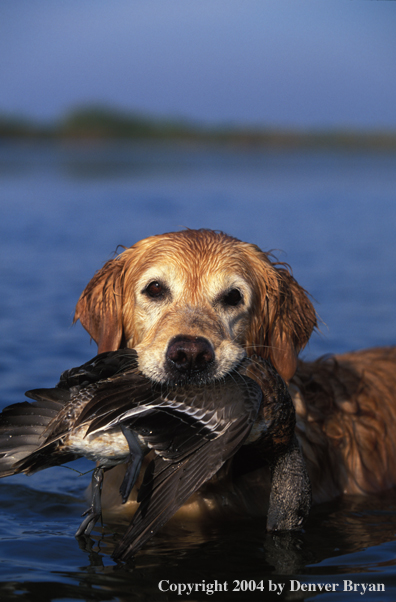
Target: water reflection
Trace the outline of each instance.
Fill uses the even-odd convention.
[[[199,527],[193,524],[168,523],[128,564],[116,564],[111,559],[111,554],[127,525],[109,524],[96,528],[91,537],[77,541],[73,535],[84,507],[81,488],[76,488],[76,496],[55,491],[30,489],[20,482],[5,481],[0,484],[0,501],[2,505],[0,551],[0,601],[15,600],[44,601],[55,600],[202,600],[208,598],[205,588],[207,584],[228,584],[228,590],[211,594],[218,600],[266,599],[271,600],[302,600],[308,597],[335,595],[339,600],[361,600],[360,592],[316,592],[290,591],[291,580],[307,583],[341,584],[345,578],[352,583],[383,583],[386,589],[381,594],[381,601],[396,600],[396,491],[369,497],[352,496],[315,507],[303,532],[268,535],[265,530],[265,520],[242,520]],[[183,597],[175,591],[168,591],[172,584],[196,584],[201,589]],[[62,488],[62,483],[53,477],[39,482],[45,488]],[[261,585],[264,591],[229,591],[242,583],[247,587]],[[268,591],[270,581],[274,584],[286,584],[282,593]],[[67,484],[70,473],[64,470],[63,485]],[[159,591],[160,580],[165,591]],[[36,483],[33,478],[24,481]]]
[[[252,599],[301,600],[318,595],[318,592],[290,591],[290,579],[311,583],[342,583],[345,578],[355,582],[380,582],[385,584],[385,593],[381,593],[381,600],[393,600],[396,593],[395,581],[396,545],[394,541],[396,528],[396,492],[390,492],[383,496],[366,498],[352,496],[333,505],[321,505],[316,508],[302,533],[266,534],[264,521],[240,521],[198,529],[191,525],[168,525],[128,564],[114,564],[109,557],[121,535],[122,527],[118,526],[118,535],[108,526],[97,529],[92,537],[78,542],[87,562],[78,569],[68,572],[53,571],[54,582],[31,582],[27,580],[4,583],[0,587],[0,599],[36,600],[73,599],[108,600],[202,600],[208,597],[205,588],[214,583],[220,588],[228,583],[228,592],[215,591],[215,599],[233,600]],[[181,596],[175,591],[170,591],[171,584],[195,584],[201,590]],[[261,584],[265,591],[232,591],[240,583]],[[269,581],[287,584],[281,594],[268,591]],[[340,592],[339,596],[352,601],[360,592]],[[166,591],[161,592],[158,586],[159,582]]]

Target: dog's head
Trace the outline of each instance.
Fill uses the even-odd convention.
[[[272,262],[269,256],[254,245],[245,243],[227,235],[209,230],[186,230],[147,238],[127,249],[97,272],[82,294],[78,302],[74,320],[79,320],[99,346],[99,352],[115,350],[121,347],[135,348],[138,353],[140,369],[149,377],[158,382],[192,380],[204,382],[222,377],[236,366],[245,355],[257,354],[264,358],[269,358],[284,379],[289,380],[295,372],[298,352],[305,346],[316,323],[315,311],[306,294],[283,265]]]

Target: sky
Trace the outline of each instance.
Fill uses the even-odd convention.
[[[102,104],[126,111],[156,116],[185,119],[196,123],[308,129],[341,128],[396,129],[396,2],[342,0],[140,0],[0,0],[0,114],[22,115],[45,121],[58,118],[73,108],[91,104]]]

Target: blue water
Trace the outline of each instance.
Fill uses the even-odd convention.
[[[80,325],[71,326],[75,303],[88,280],[121,244],[128,246],[145,236],[186,227],[219,229],[271,251],[292,266],[295,277],[312,295],[323,324],[304,353],[305,357],[396,342],[396,155],[361,153],[267,153],[260,150],[116,144],[57,145],[1,142],[0,155],[0,407],[23,400],[24,390],[54,385],[62,371],[95,356],[96,348]],[[16,476],[0,482],[0,600],[147,600],[256,599],[299,600],[314,597],[318,600],[352,601],[365,599],[387,601],[396,600],[396,493],[370,498],[353,497],[315,509],[303,533],[284,537],[266,536],[263,522],[249,521],[199,531],[189,527],[182,532],[166,528],[127,567],[114,565],[109,556],[118,534],[108,526],[94,530],[91,544],[82,549],[73,536],[85,506],[84,489],[91,478],[59,467],[30,477]],[[177,583],[228,582],[229,592],[210,595],[202,591],[188,595],[158,589],[162,579],[164,590]],[[291,591],[291,582],[337,584],[336,593]],[[343,583],[384,585],[385,592],[343,591]],[[233,592],[234,580],[256,587],[256,591]],[[281,595],[268,593],[269,582],[286,585]],[[76,465],[82,473],[92,466],[84,460]]]

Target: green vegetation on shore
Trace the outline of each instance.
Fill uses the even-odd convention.
[[[99,106],[91,106],[74,110],[61,119],[51,123],[41,124],[32,120],[14,117],[0,116],[0,139],[42,139],[65,140],[104,140],[108,139],[173,141],[210,144],[214,143],[239,147],[259,147],[282,150],[299,149],[339,149],[396,151],[396,131],[370,131],[336,130],[322,131],[274,130],[257,127],[219,126],[207,127],[171,120],[148,118]]]

